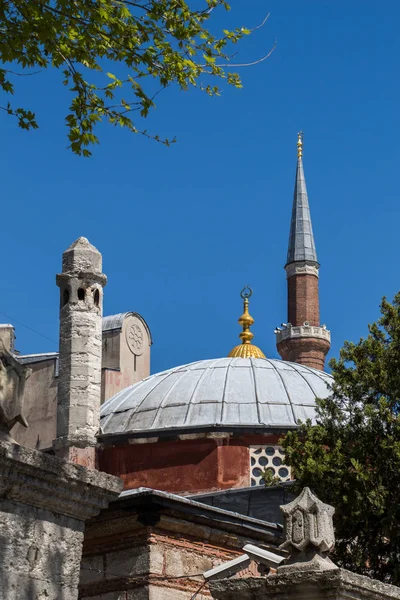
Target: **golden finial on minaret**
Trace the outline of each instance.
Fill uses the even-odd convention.
[[[303,143],[304,135],[302,131],[301,130],[298,134],[297,147],[297,155],[299,159],[302,158],[303,152]]]
[[[249,286],[245,286],[240,294],[243,300],[243,313],[238,321],[243,329],[239,336],[243,343],[232,349],[228,356],[231,357],[252,358],[265,358],[264,354],[258,347],[251,344],[254,334],[250,331],[250,327],[254,324],[254,320],[249,313],[248,306],[249,308],[249,299],[253,292]]]

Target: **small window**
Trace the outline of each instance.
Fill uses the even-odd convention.
[[[84,288],[78,288],[78,293],[77,291],[78,299],[80,300],[84,300],[85,298],[85,292]]]
[[[69,291],[68,289],[64,289],[62,297],[62,306],[65,306],[69,301]]]
[[[94,294],[94,305],[98,307],[100,303],[100,294],[98,289],[95,289]]]

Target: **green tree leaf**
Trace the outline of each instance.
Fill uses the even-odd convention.
[[[85,0],[2,0],[0,14],[0,61],[4,68],[0,69],[0,90],[9,96],[18,94],[17,78],[22,75],[39,77],[38,72],[51,68],[60,70],[63,76],[62,83],[73,93],[69,113],[66,117],[70,147],[77,155],[90,156],[89,147],[98,141],[93,134],[94,128],[102,121],[120,125],[134,133],[139,133],[168,145],[174,141],[146,133],[138,124],[155,106],[155,99],[161,91],[172,85],[184,91],[194,86],[211,95],[220,95],[219,85],[224,82],[237,88],[242,86],[238,75],[226,70],[230,57],[225,48],[228,42],[235,43],[251,31],[245,28],[223,31],[219,37],[212,34],[207,24],[218,7],[229,11],[229,6],[224,0],[204,0],[203,8],[192,7],[184,0],[98,0],[92,3]],[[19,126],[25,129],[38,128],[36,115],[27,108],[6,103],[1,109],[7,114],[15,117]],[[215,86],[209,80],[217,80]]]

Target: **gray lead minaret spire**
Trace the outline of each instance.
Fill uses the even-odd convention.
[[[302,154],[302,146],[303,140],[301,132],[298,139],[298,157],[295,184],[289,240],[287,259],[287,264],[300,261],[309,261],[313,263],[318,264],[314,238],[313,233],[306,184],[303,167]]]
[[[325,357],[330,347],[330,333],[325,326],[320,325],[318,282],[319,274],[319,267],[313,233],[306,185],[303,167],[303,134],[299,132],[297,144],[297,165],[291,223],[290,228],[288,251],[285,269],[287,274],[288,296],[288,309],[287,326],[282,330],[277,331],[277,344],[278,352],[284,360],[292,361],[322,370],[324,367]]]

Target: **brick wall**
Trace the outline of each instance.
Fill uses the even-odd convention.
[[[307,321],[311,326],[320,327],[318,276],[309,273],[296,273],[289,276],[287,281],[288,291],[288,322],[293,326],[303,326]],[[278,351],[283,360],[294,362],[324,371],[325,362],[325,358],[330,348],[330,342],[326,340],[307,336],[302,337],[285,339],[277,344]]]
[[[294,362],[307,366],[321,370],[324,370],[325,358],[330,348],[330,344],[328,341],[321,339],[308,337],[306,338],[301,338],[285,340],[278,344],[278,351],[283,360]]]
[[[296,274],[288,278],[288,322],[295,326],[302,326],[307,320],[311,325],[320,326],[319,303],[318,277],[308,274]]]
[[[209,525],[191,522],[178,516],[162,515],[160,521],[154,526],[146,526],[138,522],[133,513],[127,514],[116,511],[113,517],[104,522],[100,517],[86,531],[83,555],[79,599],[87,600],[190,600],[204,582],[203,573],[242,554],[242,548],[247,543],[260,543],[258,539],[253,540],[236,533],[225,530],[222,522],[219,527],[214,523]],[[258,575],[257,567],[252,563],[248,569],[237,575],[243,577]],[[203,600],[211,598],[206,584],[195,600]]]

